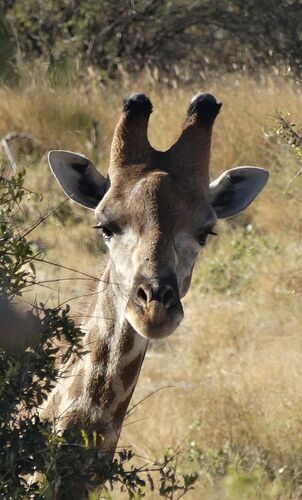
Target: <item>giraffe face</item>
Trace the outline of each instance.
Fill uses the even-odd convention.
[[[186,191],[176,178],[164,171],[153,169],[147,172],[143,169],[136,168],[127,174],[116,177],[110,188],[95,211],[98,224],[108,248],[111,261],[111,279],[121,288],[125,301],[125,316],[135,330],[145,337],[155,339],[166,337],[172,333],[183,318],[183,311],[181,300],[189,289],[193,267],[199,251],[205,244],[207,236],[212,230],[217,217],[211,205],[205,196],[196,198]]]
[[[213,96],[206,94],[195,95],[189,106],[185,123],[179,138],[171,148],[164,152],[156,151],[149,143],[147,136],[148,121],[153,106],[145,95],[136,94],[124,101],[123,113],[116,128],[112,144],[109,170],[107,180],[100,174],[88,159],[78,154],[65,151],[53,151],[48,155],[51,169],[67,195],[82,205],[95,210],[97,220],[109,250],[111,278],[117,284],[120,297],[124,299],[123,315],[137,332],[148,338],[162,338],[171,334],[183,318],[181,300],[189,289],[192,271],[196,258],[218,218],[230,217],[245,209],[263,188],[268,180],[268,171],[255,167],[240,167],[228,170],[213,182],[209,183],[209,167],[211,138],[214,121],[221,107]]]

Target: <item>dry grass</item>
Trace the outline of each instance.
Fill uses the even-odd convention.
[[[302,214],[302,178],[287,186],[298,167],[293,156],[269,131],[274,125],[273,112],[290,111],[295,120],[302,103],[302,93],[294,83],[266,76],[257,81],[232,76],[205,83],[202,90],[210,91],[225,103],[215,129],[211,170],[216,174],[235,165],[253,164],[270,168],[271,180],[266,190],[245,214],[219,226],[219,238],[213,239],[201,255],[195,270],[192,288],[185,301],[185,321],[171,339],[152,346],[145,362],[134,400],[138,401],[156,389],[166,387],[139,406],[127,423],[122,434],[121,446],[131,444],[137,454],[153,458],[162,454],[163,447],[190,449],[189,455],[184,453],[180,468],[199,471],[200,479],[195,491],[187,496],[192,499],[300,498],[299,480],[302,476],[302,384],[302,310],[301,305],[302,283],[301,248]],[[78,151],[89,155],[105,171],[108,158],[110,141],[119,112],[122,98],[130,90],[114,88],[99,90],[95,87],[63,90],[50,88],[45,84],[36,83],[22,90],[0,89],[0,134],[18,130],[32,133],[44,150],[57,147]],[[92,229],[93,217],[74,205],[62,209],[61,217],[52,217],[32,234],[39,247],[48,249],[48,259],[92,273],[97,264],[100,252]],[[141,81],[135,90],[149,92],[155,109],[150,126],[150,139],[155,147],[166,149],[177,136],[189,100],[200,88],[181,89],[151,88],[148,82]],[[44,196],[43,202],[33,198],[34,211],[26,214],[28,220],[56,205],[63,197],[47,169],[45,159],[40,160],[16,150],[19,164],[28,166],[28,184]],[[60,285],[61,298],[77,294],[84,288],[80,282],[71,286]],[[92,138],[94,120],[100,123],[100,144],[94,144]],[[59,275],[57,269],[42,267],[43,278],[51,279]],[[57,293],[44,289],[43,296],[50,294],[57,301]],[[67,271],[61,271],[60,276],[71,276]]]

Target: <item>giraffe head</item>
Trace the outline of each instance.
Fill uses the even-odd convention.
[[[75,201],[88,208],[94,209],[97,222],[109,250],[111,279],[118,284],[125,300],[124,317],[138,333],[148,338],[162,338],[171,334],[182,320],[183,312],[181,301],[189,289],[193,266],[200,250],[213,230],[217,218],[227,218],[244,210],[264,187],[268,179],[267,170],[255,167],[239,167],[228,170],[210,184],[209,167],[212,127],[221,107],[214,97],[208,94],[199,94],[192,99],[182,131],[176,143],[165,152],[156,151],[149,143],[147,135],[148,120],[152,110],[152,104],[145,95],[137,94],[125,99],[122,114],[114,134],[107,180],[102,176],[88,159],[78,154],[65,151],[50,151],[49,162],[55,176],[67,195]]]

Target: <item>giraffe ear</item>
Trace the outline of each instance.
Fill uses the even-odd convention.
[[[270,175],[267,170],[257,167],[238,167],[227,171],[210,184],[210,200],[218,218],[226,218],[237,214],[245,209],[255,198],[259,194],[266,184]]]
[[[107,180],[99,173],[91,162],[85,157],[79,154],[67,151],[59,150],[54,150],[49,152],[48,157],[48,161],[51,169],[54,175],[67,196],[81,205],[90,209],[95,209],[106,192],[107,186]]]

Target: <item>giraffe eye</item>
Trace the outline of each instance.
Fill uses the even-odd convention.
[[[100,229],[104,238],[104,239],[109,240],[113,235],[113,231],[107,227],[106,226],[98,225],[97,226],[93,226],[95,227],[93,228]]]
[[[209,230],[202,233],[201,233],[197,236],[197,240],[200,245],[201,246],[205,246],[208,235],[213,235],[218,236],[216,235],[218,234],[211,230]]]
[[[203,233],[203,234],[198,235],[197,240],[200,246],[205,246],[208,234],[207,233]]]
[[[109,240],[113,235],[113,233],[108,227],[102,226],[100,228],[103,235],[104,239]]]

